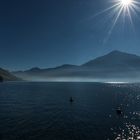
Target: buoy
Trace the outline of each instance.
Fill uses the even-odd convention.
[[[119,106],[116,110],[117,115],[122,115],[122,111]]]
[[[70,101],[72,103],[74,101],[72,97],[71,96]]]

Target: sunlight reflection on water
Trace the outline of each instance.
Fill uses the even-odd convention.
[[[5,83],[2,85],[0,85],[0,140],[13,140],[17,139],[20,140],[24,139],[29,140],[33,140],[37,139],[42,140],[48,139],[49,140],[92,140],[140,140],[140,97],[140,84],[129,84],[125,83],[121,84],[91,83]],[[119,115],[115,112],[118,107],[122,110],[123,114]],[[73,103],[68,102],[70,97],[73,97],[74,101]]]
[[[118,136],[114,139],[116,140],[140,140],[140,128],[139,127],[132,124],[130,124],[126,123],[125,126],[126,128],[125,129],[121,129],[121,133],[116,135]]]

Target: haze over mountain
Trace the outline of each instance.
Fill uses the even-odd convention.
[[[130,54],[123,52],[117,51],[113,51],[108,54],[97,58],[81,65],[80,66],[72,65],[68,65],[68,64],[60,66],[59,67],[46,69],[34,68],[31,69],[26,71],[22,71],[14,72],[15,75],[23,79],[28,80],[32,80],[32,81],[36,80],[55,81],[102,81],[100,80],[107,81],[118,81],[116,80],[123,81],[140,81],[140,56],[134,55],[135,54]]]

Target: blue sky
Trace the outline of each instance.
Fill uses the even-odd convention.
[[[132,13],[133,27],[131,24],[127,14],[125,18],[125,24],[122,16],[121,15],[110,35],[108,38],[109,31],[113,23],[113,19],[110,15],[112,11],[106,12],[97,16],[94,16],[101,11],[111,6],[113,0],[45,0],[15,0],[13,1],[9,0],[1,1],[0,2],[0,67],[2,67],[11,70],[24,70],[33,67],[39,67],[43,68],[54,67],[65,63],[70,64],[74,64],[79,65],[85,62],[107,53],[113,50],[118,50],[136,54],[140,56],[140,16],[138,12],[136,17],[134,13]],[[118,11],[115,11],[117,15]]]

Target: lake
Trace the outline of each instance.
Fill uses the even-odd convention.
[[[0,140],[120,140],[125,139],[132,138],[137,140],[140,139],[140,84],[120,84],[98,83],[59,83],[51,82],[53,83],[45,82],[6,82],[0,84]],[[115,110],[120,107],[122,111],[122,115],[118,115]],[[69,102],[71,96],[75,102]]]

